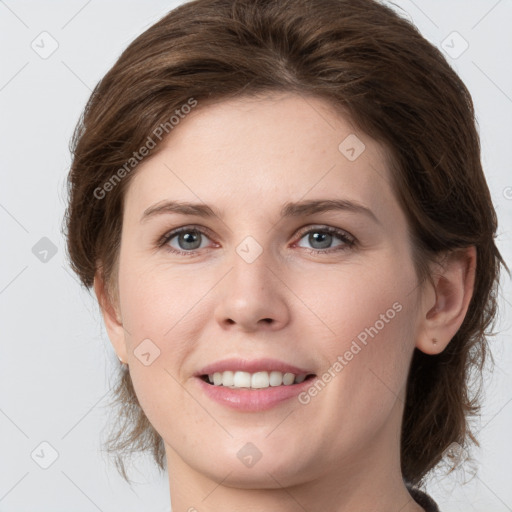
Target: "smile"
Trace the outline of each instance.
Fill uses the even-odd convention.
[[[263,389],[271,387],[288,386],[301,383],[308,378],[313,377],[313,374],[295,374],[288,372],[284,373],[280,371],[259,371],[254,373],[250,373],[245,371],[234,371],[228,370],[221,372],[216,372],[201,376],[204,381],[214,386],[221,386],[233,389],[242,388],[259,389]]]

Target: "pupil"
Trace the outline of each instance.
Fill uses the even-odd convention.
[[[179,238],[180,238],[180,244],[181,248],[186,249],[196,249],[201,245],[194,246],[194,242],[195,243],[197,244],[198,238],[198,232],[192,231],[188,232],[186,232],[181,234]]]
[[[330,245],[332,237],[332,235],[328,233],[319,233],[318,232],[310,234],[309,238],[310,238],[309,242],[313,245],[313,242],[317,242],[320,241],[321,246],[318,248],[328,248]]]

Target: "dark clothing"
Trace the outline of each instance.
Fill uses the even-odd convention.
[[[412,497],[420,506],[424,508],[425,512],[440,512],[438,507],[434,500],[430,496],[424,492],[416,488],[414,488],[408,484],[406,484],[407,489],[409,493],[410,493]]]

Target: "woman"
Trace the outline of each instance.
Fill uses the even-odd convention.
[[[496,313],[495,293],[502,258],[495,244],[496,217],[480,163],[479,143],[470,93],[437,49],[427,42],[410,23],[374,0],[197,0],[180,6],[135,39],[95,89],[75,133],[67,220],[68,250],[72,266],[86,287],[94,287],[110,340],[123,366],[116,395],[121,423],[107,444],[126,478],[123,456],[138,450],[151,450],[159,467],[168,467],[172,510],[235,511],[249,503],[250,510],[437,511],[434,500],[419,489],[428,473],[444,458],[461,459],[474,439],[467,422],[478,410],[478,400],[468,388],[469,374],[484,363],[486,332]]]

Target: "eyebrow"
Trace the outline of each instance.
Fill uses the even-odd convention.
[[[345,211],[364,214],[375,222],[380,224],[374,213],[368,208],[357,201],[341,199],[324,199],[320,200],[308,200],[297,202],[289,202],[285,203],[280,212],[281,218],[307,216],[322,212],[333,211]],[[223,219],[223,213],[215,209],[204,203],[195,203],[166,200],[158,203],[146,209],[141,217],[140,222],[142,223],[158,215],[175,213],[180,214],[197,216],[205,218],[217,217]]]

